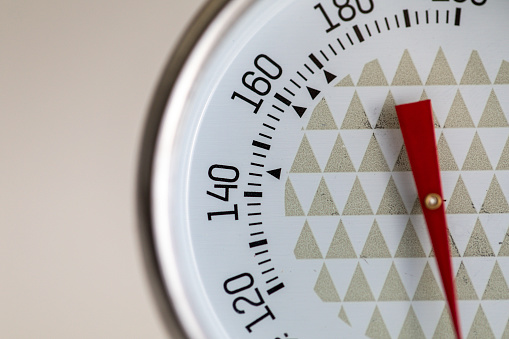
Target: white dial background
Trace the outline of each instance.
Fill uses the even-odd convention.
[[[418,301],[419,284],[429,265],[437,278],[433,258],[428,258],[431,249],[422,218],[412,211],[416,198],[410,173],[396,173],[395,167],[402,148],[402,140],[395,128],[375,128],[386,102],[404,103],[422,100],[424,91],[433,102],[438,123],[437,138],[444,134],[458,169],[443,174],[445,196],[451,205],[449,223],[461,256],[454,259],[455,273],[460,267],[463,257],[481,257],[463,260],[473,279],[478,299],[486,293],[488,279],[500,277],[495,265],[500,265],[503,277],[509,274],[507,258],[486,258],[469,252],[477,219],[486,224],[486,237],[496,255],[500,250],[508,227],[507,212],[503,208],[494,215],[483,215],[483,207],[489,205],[497,182],[504,194],[494,193],[497,199],[506,197],[509,178],[505,169],[496,170],[508,139],[507,113],[509,109],[507,85],[493,84],[504,71],[503,61],[509,59],[509,48],[500,41],[500,36],[509,29],[500,16],[508,7],[498,2],[477,7],[469,3],[460,5],[421,1],[410,4],[404,2],[411,14],[412,28],[403,27],[402,5],[376,3],[373,13],[359,17],[333,34],[325,34],[310,3],[300,2],[287,7],[281,1],[262,13],[254,10],[208,61],[214,66],[204,71],[189,101],[190,117],[182,125],[185,143],[181,144],[181,167],[176,170],[179,189],[187,188],[187,193],[179,192],[176,207],[187,211],[176,219],[186,227],[172,231],[180,250],[176,258],[190,266],[180,267],[183,281],[192,281],[187,292],[192,308],[203,320],[202,327],[217,336],[248,337],[245,326],[255,319],[255,315],[235,313],[232,308],[233,297],[224,292],[224,280],[245,272],[250,273],[277,318],[259,323],[254,335],[265,338],[282,337],[285,332],[296,338],[358,337],[369,333],[378,306],[390,337],[405,336],[405,325],[411,326],[411,332],[419,333],[409,308],[410,301],[387,305],[377,300],[393,262],[401,275],[424,337],[431,338],[435,334],[444,306],[444,301]],[[252,67],[254,58],[261,53],[268,55],[284,68],[284,76],[273,84],[273,91],[258,114],[254,116],[246,103],[231,100],[231,93],[240,89],[242,75]],[[284,94],[298,105],[308,108],[302,119],[290,108],[286,108],[269,139],[260,135],[271,111],[270,104],[282,105],[271,96],[290,84],[290,80],[322,91],[314,101],[304,89],[292,88],[298,95]],[[236,165],[241,173],[237,190],[230,190],[232,200],[227,205],[204,194],[214,186],[206,174],[212,164]],[[350,259],[312,258],[316,246],[324,258],[340,222],[348,232],[357,257]],[[491,333],[501,338],[508,322],[507,301],[483,301]],[[425,254],[424,258],[395,260],[408,220],[412,223]],[[339,132],[355,171],[351,173],[325,170]],[[371,301],[346,300],[356,267],[361,267],[376,297]],[[463,330],[467,334],[482,320],[477,302],[460,302]],[[360,217],[347,208],[358,178],[372,211]],[[406,213],[383,212],[384,195],[391,183],[392,177],[405,206]],[[363,248],[372,233],[381,230],[390,252],[389,257],[369,257],[370,251]],[[256,181],[250,173],[256,167],[252,144],[255,139],[270,143],[271,149],[263,152],[263,178]],[[463,189],[463,179],[471,197],[475,212],[464,212],[464,195],[457,208],[453,203],[454,191]],[[454,81],[443,85],[432,71],[438,55],[439,67],[447,60]],[[238,201],[239,220],[224,216],[207,221],[207,212],[229,208]],[[498,104],[505,117],[495,126],[483,122],[483,114]],[[357,100],[361,103],[371,128],[355,127],[356,119],[348,118],[348,111],[359,112]],[[311,53],[319,57],[326,70],[338,78],[329,85],[325,82],[320,65],[307,57]],[[252,182],[260,184],[264,199],[245,199],[242,192],[254,191]],[[313,111],[323,97],[326,101],[332,121],[321,111],[313,121]],[[466,129],[465,118],[453,116],[463,106],[467,106],[473,126]],[[380,169],[370,157],[379,150],[387,163],[387,170]],[[312,207],[316,199],[329,193],[338,212],[318,199],[319,206]],[[296,195],[303,213],[289,213],[286,204],[295,202]],[[268,266],[252,248],[269,249]],[[453,25],[455,7],[462,7],[461,26]],[[280,182],[265,172],[278,167],[283,169]],[[285,288],[273,294],[267,291],[283,280]],[[352,30],[353,24],[363,28],[364,42]],[[485,71],[490,83],[483,83],[477,75]],[[491,168],[483,170],[480,165],[487,157]],[[378,70],[382,71],[386,84],[379,84]],[[258,201],[263,204],[258,209],[245,203]],[[309,165],[311,152],[319,169]],[[413,16],[416,11],[421,15],[419,25]],[[437,8],[443,20],[435,23]],[[305,155],[297,162],[299,146]],[[269,241],[267,245],[253,244],[261,239]],[[332,36],[343,39],[345,51],[339,49],[343,45]],[[269,275],[260,266],[275,269]],[[289,181],[294,191],[288,199]],[[468,80],[473,73],[480,82]],[[447,9],[452,17],[445,23]],[[486,154],[480,151],[479,144],[483,145]],[[366,24],[371,28],[368,39]],[[424,15],[428,11],[428,24]]]

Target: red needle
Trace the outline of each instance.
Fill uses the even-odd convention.
[[[448,303],[452,320],[457,338],[461,339],[461,332],[458,315],[456,294],[452,268],[451,252],[449,246],[446,216],[443,201],[443,196],[434,127],[433,114],[430,99],[419,102],[396,106],[396,109],[408,156],[415,181],[419,198],[430,236]]]

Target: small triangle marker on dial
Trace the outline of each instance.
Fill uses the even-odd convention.
[[[281,170],[283,169],[279,168],[278,169],[274,169],[274,170],[267,171],[267,173],[279,180],[280,180],[281,176]]]
[[[324,69],[324,74],[326,78],[328,84],[329,84],[337,78],[337,76],[325,70]]]
[[[306,86],[308,91],[310,95],[313,100],[322,92],[318,90],[310,87]]]
[[[293,106],[294,109],[301,119],[305,112],[306,112],[307,108],[302,107],[298,106]]]

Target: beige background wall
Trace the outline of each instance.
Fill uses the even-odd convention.
[[[167,336],[151,295],[144,269],[136,226],[134,188],[138,153],[143,124],[151,96],[161,71],[177,38],[203,0],[0,0],[0,338],[163,338]]]

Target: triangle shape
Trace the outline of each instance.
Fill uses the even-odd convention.
[[[313,111],[310,119],[307,126],[307,130],[337,130],[337,126],[335,122],[331,112],[325,98],[322,98]]]
[[[499,262],[495,262],[495,265],[492,272],[482,298],[484,300],[509,300],[509,289],[507,283],[498,263]]]
[[[374,312],[372,316],[365,334],[368,338],[379,339],[391,339],[391,338],[381,314],[377,306],[376,305]]]
[[[288,178],[285,185],[285,216],[305,216],[304,212],[298,198],[293,186],[289,178]]]
[[[423,331],[421,326],[415,313],[411,305],[405,320],[399,336],[398,338],[410,338],[414,339],[421,338],[425,339],[426,338]]]
[[[357,86],[388,86],[388,83],[378,60],[376,59],[372,61],[367,63],[366,63],[364,67],[358,82]]]
[[[499,170],[509,170],[509,137],[504,147],[503,151],[496,169]]]
[[[413,299],[415,301],[444,300],[444,298],[441,290],[430,267],[429,263],[426,263],[423,273],[421,277]]]
[[[464,73],[460,83],[462,85],[490,85],[491,82],[481,59],[477,51],[476,50],[472,51],[472,52]]]
[[[339,215],[339,213],[331,195],[324,178],[322,178],[319,185],[317,190],[313,201],[308,214],[310,216],[330,216]]]
[[[395,255],[395,258],[413,258],[426,257],[423,249],[411,220],[409,219]]]
[[[447,214],[473,214],[477,213],[477,212],[472,201],[464,183],[460,174],[460,176],[453,192],[446,210]]]
[[[377,213],[379,215],[404,215],[408,213],[402,199],[400,194],[395,184],[393,177],[391,176],[380,204]]]
[[[337,76],[325,70],[324,69],[324,73],[327,83],[329,84],[337,78]]]
[[[342,79],[339,83],[334,86],[336,87],[351,87],[355,86],[352,80],[351,75],[348,75]]]
[[[281,176],[281,170],[283,169],[279,168],[278,169],[270,170],[266,172],[275,178],[279,180],[280,180]]]
[[[384,238],[379,228],[378,224],[375,220],[363,248],[361,255],[362,258],[392,258]]]
[[[321,93],[319,90],[306,86],[306,87],[308,91],[308,92],[313,100]]]
[[[486,235],[486,234],[482,225],[479,218],[478,218],[465,251],[464,256],[467,257],[491,257],[495,256],[495,255]]]
[[[496,213],[509,213],[509,205],[495,175],[494,175],[485,199],[481,208],[480,213],[485,213],[489,214]]]
[[[387,163],[385,158],[382,152],[379,144],[374,134],[373,134],[368,146],[361,164],[359,168],[359,172],[389,172],[390,170]]]
[[[350,240],[348,233],[347,233],[342,221],[340,221],[332,240],[325,259],[348,258],[357,258],[357,256]]]
[[[321,171],[313,151],[309,142],[305,134],[300,145],[296,156],[290,170],[291,173],[320,173]]]
[[[399,129],[400,127],[395,107],[396,105],[394,98],[390,90],[389,92],[383,106],[375,128],[378,129]]]
[[[441,127],[439,122],[436,116],[434,109],[433,110],[433,114],[434,126],[435,128],[439,128]],[[425,90],[423,90],[423,92],[421,96],[420,101],[430,100]]]
[[[455,242],[449,230],[449,229],[447,230],[448,234],[449,246],[451,252],[451,256],[454,257],[460,257],[460,254]],[[430,255],[430,257],[435,257],[434,249],[432,248]]]
[[[443,51],[441,47],[440,47],[432,67],[426,83],[427,86],[434,85],[457,85],[455,78]]]
[[[493,128],[500,127],[508,127],[509,125],[505,115],[498,99],[493,89],[491,92],[485,108],[481,117],[478,127],[489,127]]]
[[[463,171],[474,170],[478,171],[487,170],[491,170],[493,169],[490,162],[485,149],[479,136],[476,131],[468,153],[462,168]]]
[[[408,301],[409,299],[408,295],[401,280],[400,276],[393,262],[386,279],[379,298],[379,302],[382,301]]]
[[[404,143],[400,152],[394,167],[393,170],[395,172],[411,171],[411,168],[406,148]]]
[[[479,299],[475,290],[473,286],[472,282],[464,265],[462,261],[461,263],[458,272],[456,276],[455,280],[457,295],[458,300],[477,300]]]
[[[307,221],[306,221],[300,235],[294,250],[294,254],[297,259],[322,259],[323,257],[317,243],[312,231]]]
[[[486,339],[495,339],[493,332],[484,312],[480,304],[469,333],[467,339],[475,339],[479,338]]]
[[[347,111],[341,127],[341,129],[371,129],[371,125],[366,115],[364,108],[356,91],[355,91],[351,102]]]
[[[347,202],[343,211],[343,215],[372,215],[373,213],[368,200],[359,180],[357,176],[348,198]]]
[[[509,62],[503,60],[500,68],[495,81],[495,84],[509,84]]]
[[[443,128],[474,128],[475,126],[462,96],[460,90],[458,90],[454,100],[451,107],[445,123]]]
[[[344,300],[346,302],[376,301],[375,300],[368,283],[360,265],[358,263],[355,272],[350,283],[346,294]]]
[[[456,335],[452,325],[452,323],[451,319],[448,308],[449,307],[445,306],[439,321],[432,338],[435,339],[456,339]]]
[[[416,215],[423,214],[422,207],[418,198],[417,197],[412,208],[411,214],[414,215]]]
[[[344,143],[339,133],[335,143],[325,169],[325,172],[355,172],[355,169]]]
[[[391,86],[421,86],[422,82],[408,50],[405,50],[402,57],[394,78]]]
[[[443,133],[440,136],[437,147],[438,151],[439,162],[441,171],[458,171],[459,169],[453,156],[446,139]]]
[[[345,310],[343,306],[341,306],[340,313],[339,311],[338,317],[346,324],[351,327],[351,324],[349,320]]]
[[[498,254],[499,257],[505,256],[509,256],[509,229],[508,229],[505,234],[503,242]]]
[[[318,295],[323,302],[339,302],[341,301],[333,282],[329,272],[326,265],[324,263],[314,287],[314,292]]]
[[[305,113],[307,109],[307,108],[302,107],[298,106],[294,106],[296,105],[292,106],[293,108],[300,118],[302,118]]]

